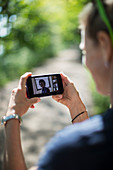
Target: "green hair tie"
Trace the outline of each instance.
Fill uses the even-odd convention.
[[[102,19],[106,25],[107,27],[111,38],[112,44],[113,46],[113,30],[109,20],[106,13],[103,5],[101,1],[102,0],[96,0],[97,5],[98,7],[99,13]]]

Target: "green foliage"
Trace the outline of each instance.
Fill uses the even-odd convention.
[[[78,45],[80,41],[80,36],[78,28],[78,15],[86,3],[87,3],[91,0],[54,0],[56,1],[50,0],[0,0],[0,22],[1,26],[0,31],[0,86],[3,86],[8,81],[18,77],[22,74],[27,71],[31,71],[32,67],[40,66],[47,58],[55,56],[57,51],[63,48],[74,46]],[[94,108],[96,113],[101,113],[109,107],[109,98],[104,97],[98,94],[94,85],[94,83],[91,79],[91,85],[92,93],[94,101]]]
[[[78,22],[77,18],[78,14],[84,5],[85,0],[76,1],[78,0],[54,0],[56,1],[50,0],[16,0],[18,1],[12,0],[0,0],[0,22],[2,26],[0,29],[0,37],[1,35],[0,44],[0,73],[1,71],[0,80],[0,86],[1,86],[8,81],[22,74],[26,71],[30,71],[34,67],[41,65],[47,58],[55,56],[57,51],[63,48],[78,44],[80,40],[80,35],[77,28],[78,26]]]
[[[49,57],[53,57],[55,54],[55,52],[53,48],[52,35],[48,18],[43,13],[45,6],[44,7],[46,1],[37,0],[31,1],[25,1],[23,0],[15,2],[15,0],[11,0],[13,1],[2,1],[2,9],[0,17],[2,23],[6,20],[7,20],[5,25],[4,26],[7,31],[7,35],[1,35],[0,45],[3,49],[1,54],[0,55],[0,68],[1,74],[0,81],[0,85],[2,85],[9,80],[10,80],[22,74],[26,71],[31,69],[32,67],[37,66],[43,63],[45,59]]]
[[[93,91],[93,92],[94,106],[95,104],[94,109],[96,114],[100,114],[103,113],[109,108],[110,104],[109,97],[103,96],[99,94],[95,91]]]

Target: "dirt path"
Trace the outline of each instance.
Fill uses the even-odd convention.
[[[39,153],[43,150],[44,146],[51,137],[59,130],[70,124],[71,119],[69,115],[68,109],[64,106],[54,101],[53,101],[51,97],[47,97],[42,99],[42,101],[32,110],[31,108],[28,112],[28,114],[23,117],[23,124],[21,127],[22,144],[26,161],[28,167],[30,167],[36,163],[39,157]],[[60,53],[58,57],[51,59],[49,59],[46,63],[46,64],[41,67],[34,69],[33,74],[54,73],[59,72],[63,72],[70,77],[71,80],[75,82],[76,87],[80,93],[80,95],[88,110],[91,115],[93,111],[92,109],[92,105],[93,107],[91,94],[89,88],[89,83],[87,74],[85,69],[80,63],[78,60],[78,52],[75,50],[65,50]],[[8,101],[10,96],[11,90],[17,86],[18,82],[18,80],[15,81],[10,83],[5,87],[1,89],[0,90],[0,106],[1,116],[5,114],[8,103]],[[0,169],[3,169],[1,168],[3,153],[3,146],[4,140],[3,141],[4,136],[3,129],[0,125]]]

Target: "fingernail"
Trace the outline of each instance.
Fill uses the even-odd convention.
[[[60,95],[56,96],[60,99],[62,98],[62,95]]]
[[[31,108],[35,108],[34,104],[33,106],[32,104]]]
[[[40,98],[39,99],[38,97],[37,102],[40,102]]]

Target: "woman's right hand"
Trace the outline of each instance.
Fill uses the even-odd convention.
[[[73,116],[74,117],[78,114],[84,111],[86,111],[85,105],[83,103],[80,97],[78,92],[75,87],[73,82],[70,80],[69,79],[69,78],[62,73],[61,74],[62,81],[63,83],[64,93],[61,95],[56,95],[51,97],[58,102],[62,103],[63,104],[68,107],[69,110],[72,118],[73,120]]]

